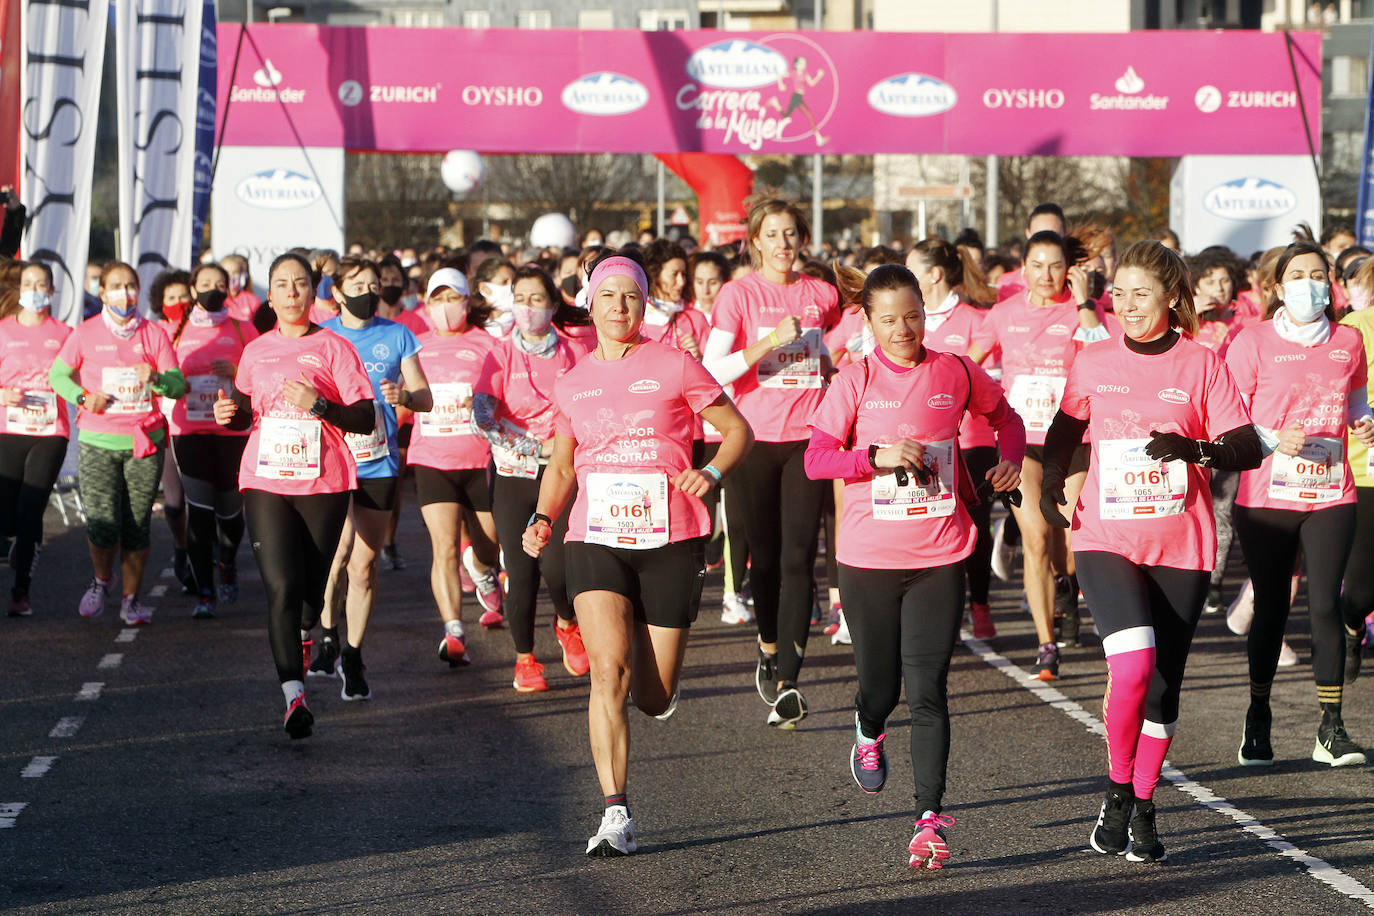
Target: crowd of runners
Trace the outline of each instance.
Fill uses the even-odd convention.
[[[551,679],[535,654],[536,598],[545,589],[566,676],[589,679],[589,744],[606,807],[586,854],[625,855],[637,849],[628,793],[629,705],[660,719],[671,718],[707,569],[723,569],[721,620],[756,638],[761,723],[791,731],[807,718],[805,659],[812,628],[853,647],[857,694],[847,763],[859,790],[878,793],[889,779],[885,726],[906,689],[916,821],[906,848],[912,867],[941,868],[955,821],[943,805],[951,726],[945,681],[958,640],[996,638],[989,582],[1014,576],[1016,558],[1038,645],[1025,674],[1046,682],[1061,677],[1060,647],[1079,645],[1086,607],[1106,661],[1107,786],[1089,845],[1143,863],[1166,859],[1151,798],[1178,722],[1187,656],[1200,615],[1220,612],[1247,643],[1250,703],[1236,756],[1243,766],[1272,766],[1270,689],[1278,666],[1297,663],[1283,636],[1301,572],[1306,574],[1318,719],[1311,758],[1334,767],[1366,763],[1342,722],[1342,688],[1358,677],[1374,592],[1374,428],[1366,384],[1374,349],[1374,258],[1343,228],[1252,255],[1212,246],[1185,258],[1171,232],[1122,246],[1104,225],[1069,225],[1056,204],[1036,206],[1013,253],[986,251],[975,233],[818,260],[804,213],[789,200],[754,202],[743,243],[714,251],[656,237],[611,247],[597,230],[519,254],[488,240],[458,250],[286,251],[258,278],[236,254],[158,275],[145,292],[135,267],[113,260],[87,272],[88,317],[74,328],[51,317],[55,278],[45,263],[0,262],[0,533],[10,540],[10,617],[70,612],[30,601],[45,509],[73,436],[93,574],[76,612],[95,619],[115,600],[127,626],[152,622],[141,600],[155,502],[161,502],[189,615],[209,620],[239,599],[240,546],[246,532],[264,586],[270,646],[292,740],[312,734],[307,679],[335,679],[344,701],[371,699],[363,655],[369,621],[387,602],[377,569],[406,567],[394,533],[411,491],[429,537],[438,662],[459,670],[471,663],[467,626],[509,630],[513,690],[547,692]],[[1250,576],[1238,595],[1221,591],[1234,538]]]

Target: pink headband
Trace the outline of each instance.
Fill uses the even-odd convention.
[[[646,276],[641,266],[629,258],[617,256],[606,259],[598,264],[592,273],[588,284],[593,298],[602,282],[611,277],[620,276],[627,277],[633,280],[638,288],[643,302],[648,303],[648,284]]]

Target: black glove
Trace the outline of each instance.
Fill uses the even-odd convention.
[[[1064,482],[1047,476],[1042,482],[1042,493],[1040,501],[1040,507],[1043,517],[1051,526],[1066,529],[1071,528],[1071,523],[1060,511],[1060,506],[1065,506],[1067,502],[1064,492]]]
[[[1151,431],[1151,440],[1145,447],[1146,454],[1153,459],[1163,461],[1181,460],[1190,463],[1197,463],[1203,455],[1201,444],[1196,440],[1184,436],[1178,433],[1164,433]]]
[[[981,505],[991,503],[993,499],[999,499],[1009,512],[1013,506],[1020,507],[1022,503],[1022,493],[1018,488],[1010,491],[995,491],[990,480],[984,479],[977,484],[975,493]]]

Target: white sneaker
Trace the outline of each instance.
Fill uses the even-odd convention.
[[[597,857],[609,857],[629,855],[636,851],[635,826],[625,807],[620,804],[606,808],[597,834],[589,839],[586,851],[586,856]]]
[[[1279,667],[1292,667],[1297,665],[1299,661],[1299,656],[1284,639],[1281,645],[1280,652],[1277,663]]]
[[[831,637],[831,645],[852,645],[852,641],[844,612],[841,609],[840,616],[839,628]]]
[[[740,594],[728,592],[723,595],[723,607],[721,617],[722,623],[729,625],[740,625],[754,622],[755,617]]]
[[[1019,550],[1016,546],[1008,545],[1005,541],[1005,534],[1006,518],[1001,518],[996,523],[993,530],[993,546],[991,558],[991,570],[998,579],[1007,582],[1012,581],[1016,556]]]
[[[1237,635],[1245,635],[1249,632],[1254,616],[1254,598],[1252,582],[1247,580],[1238,596],[1232,603],[1227,612],[1226,622],[1229,630]]]
[[[145,625],[151,623],[152,617],[152,611],[142,606],[137,595],[123,598],[120,614],[120,618],[128,626]]]
[[[661,713],[653,716],[656,720],[664,722],[668,721],[674,714],[677,710],[681,694],[681,686],[680,682],[673,695],[667,708]]]

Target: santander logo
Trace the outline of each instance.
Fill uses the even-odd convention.
[[[1191,399],[1188,393],[1177,388],[1166,388],[1158,392],[1158,398],[1167,402],[1178,404],[1185,404],[1189,403]]]
[[[640,379],[630,384],[627,390],[632,393],[651,393],[659,391],[661,386],[658,381],[651,379]]]
[[[955,406],[955,402],[954,397],[948,394],[942,393],[933,396],[927,400],[927,405],[933,409],[948,409]]]

